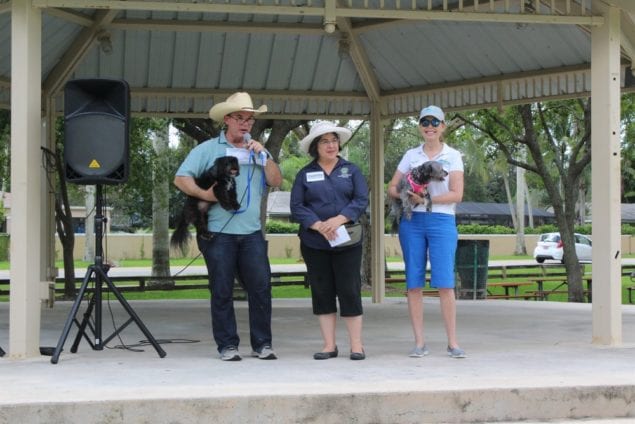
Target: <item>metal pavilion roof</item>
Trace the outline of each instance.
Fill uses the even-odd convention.
[[[367,118],[374,103],[384,117],[413,115],[424,105],[434,103],[450,110],[471,109],[551,98],[589,95],[590,89],[590,27],[604,22],[601,14],[609,0],[344,0],[246,0],[212,1],[31,0],[33,5],[42,9],[43,95],[55,95],[57,112],[61,111],[63,102],[59,94],[68,78],[124,78],[131,86],[132,112],[138,114],[204,117],[211,106],[236,90],[249,91],[257,104],[268,104],[270,118]],[[0,0],[0,107],[10,107],[11,22],[10,1]],[[632,2],[621,1],[631,13],[623,11],[622,24],[623,53],[629,62],[630,47],[635,41]]]

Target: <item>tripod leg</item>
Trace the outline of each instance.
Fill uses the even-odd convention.
[[[89,304],[84,314],[84,317],[81,323],[79,323],[75,320],[78,325],[78,332],[70,350],[72,353],[76,353],[80,342],[82,337],[85,337],[91,348],[95,349],[95,346],[90,339],[86,333],[86,328],[89,324],[90,318],[92,314],[92,311],[95,305],[95,298],[96,297],[92,296],[89,302]]]
[[[133,322],[133,318],[129,318],[125,323],[120,326],[109,336],[105,339],[104,340],[104,345],[107,345],[110,341],[111,340],[123,331],[129,324]]]
[[[57,345],[51,358],[51,363],[56,364],[58,363],[59,356],[62,350],[64,344],[69,334],[72,325],[74,321],[91,277],[94,271],[94,267],[89,267],[83,281],[77,296],[73,304],[64,326],[63,330]]]
[[[121,304],[143,333],[147,339],[152,345],[158,354],[162,358],[166,356],[165,352],[159,345],[156,340],[145,326],[141,320],[128,303],[120,292],[108,277],[101,269],[97,271],[103,273],[102,277],[104,281],[112,292],[117,298]],[[117,333],[119,330],[116,330]],[[109,339],[113,337],[109,337]],[[124,324],[127,325],[128,323]]]

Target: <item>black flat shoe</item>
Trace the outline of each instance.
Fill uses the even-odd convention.
[[[351,352],[350,355],[350,359],[353,360],[364,360],[365,358],[365,352],[363,351],[361,352]]]
[[[337,357],[338,355],[338,350],[336,346],[334,351],[326,352],[320,352],[314,353],[314,355],[313,356],[315,360],[323,360]]]

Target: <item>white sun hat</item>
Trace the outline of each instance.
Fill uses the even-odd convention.
[[[300,150],[307,154],[308,154],[309,148],[313,140],[325,134],[332,133],[338,134],[340,143],[344,143],[349,140],[352,134],[350,130],[346,128],[336,126],[336,125],[330,122],[323,121],[314,124],[311,128],[308,135],[306,136],[300,141],[299,146]]]

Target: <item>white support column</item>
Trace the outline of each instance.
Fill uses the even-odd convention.
[[[616,345],[622,344],[621,292],[620,181],[620,10],[614,7],[609,7],[605,16],[605,25],[591,28],[592,42],[592,61],[591,65],[592,91],[592,205],[593,271],[592,340],[593,344]]]
[[[372,239],[371,249],[372,263],[371,274],[373,285],[373,303],[382,303],[385,297],[385,269],[384,212],[384,198],[385,194],[384,185],[384,141],[383,137],[384,133],[380,113],[380,106],[378,102],[373,102],[371,108],[370,132],[371,140],[371,169],[370,176],[371,180],[370,185],[371,194],[370,198],[371,204],[371,221]]]
[[[40,314],[41,231],[41,211],[40,180],[42,171],[40,146],[41,140],[41,10],[31,7],[30,0],[13,0],[11,8],[12,12],[11,61],[12,76],[11,83],[11,161],[12,225],[11,232],[10,331],[9,348],[11,358],[22,358],[39,356]]]

